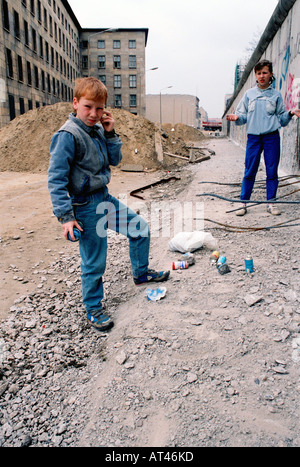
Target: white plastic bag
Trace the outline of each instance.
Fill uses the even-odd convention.
[[[192,232],[181,232],[174,236],[169,242],[169,251],[178,251],[182,253],[188,252],[192,252],[203,247],[213,250],[217,249],[217,242],[211,234],[206,232],[200,231],[196,231]]]

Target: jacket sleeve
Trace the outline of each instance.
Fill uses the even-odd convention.
[[[291,121],[292,117],[287,110],[282,97],[280,93],[280,95],[277,100],[276,113],[277,115],[280,123],[282,127],[283,127],[287,126],[290,121]]]
[[[62,224],[76,219],[75,218],[74,213],[70,197],[69,198],[68,190],[70,167],[75,155],[75,144],[74,137],[70,134],[66,132],[57,132],[52,138],[50,148],[50,160],[48,172],[48,188],[50,195],[54,214]]]
[[[106,141],[106,142],[109,164],[113,166],[116,166],[121,162],[122,158],[122,154],[121,150],[122,144],[121,138],[116,134],[114,130],[110,132],[108,132],[104,130],[103,134]]]
[[[235,125],[243,125],[247,123],[248,106],[248,102],[249,100],[247,95],[246,93],[238,105],[236,111],[236,116],[237,114],[239,118],[238,119],[235,123],[237,124]]]

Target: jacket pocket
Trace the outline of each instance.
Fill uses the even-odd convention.
[[[266,102],[266,110],[269,116],[270,115],[274,115],[276,110],[276,102],[272,100],[267,99]]]

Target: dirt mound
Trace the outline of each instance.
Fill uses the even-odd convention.
[[[59,103],[34,109],[16,118],[0,130],[0,171],[9,171],[38,173],[47,173],[49,160],[49,149],[51,137],[67,119],[69,114],[72,110],[72,103]],[[152,169],[160,167],[157,158],[155,148],[155,133],[158,129],[157,125],[142,117],[133,115],[129,112],[119,109],[111,109],[116,122],[115,126],[123,141],[123,159],[122,164],[139,164],[145,168]],[[187,156],[189,152],[187,146],[191,140],[196,141],[197,138],[204,138],[202,133],[184,125],[175,125],[175,131],[171,131],[171,127],[164,126],[162,142],[164,151]],[[172,160],[172,165],[181,163]]]

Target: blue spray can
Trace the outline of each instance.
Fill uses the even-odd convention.
[[[245,268],[246,272],[251,273],[255,272],[254,271],[254,267],[253,260],[251,256],[249,256],[245,258]]]
[[[82,232],[77,228],[75,227],[73,228],[73,232],[75,239],[75,240],[72,239],[70,235],[70,233],[68,233],[67,237],[69,241],[74,242],[76,242],[80,240]],[[81,228],[83,228],[83,224],[79,221],[77,221]]]

